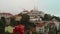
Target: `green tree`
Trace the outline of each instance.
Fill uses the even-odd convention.
[[[26,14],[18,14],[22,16],[22,18],[20,22],[24,24],[26,27],[26,29],[29,29],[31,27],[31,23],[29,22],[30,18],[30,16]]]
[[[51,15],[49,14],[45,14],[44,16],[44,20],[47,21],[51,19]]]
[[[17,23],[16,22],[14,17],[9,18],[11,19],[10,25],[14,27],[14,25],[15,27]]]
[[[1,27],[0,32],[1,30],[0,34],[5,34],[5,26],[6,22],[4,17],[1,17],[0,26],[1,26],[0,29]]]
[[[18,14],[23,17],[22,18],[20,22],[23,23],[26,27],[26,29],[32,29],[30,28],[37,26],[35,24],[30,22],[30,16],[26,14]]]
[[[30,18],[29,15],[25,14],[20,15],[22,16],[21,22],[26,25],[27,24],[28,24]]]
[[[59,30],[58,30],[60,33],[60,23],[59,26]]]
[[[54,18],[58,21],[60,22],[60,17],[54,16],[52,16],[51,20]]]

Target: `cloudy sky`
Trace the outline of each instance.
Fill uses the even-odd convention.
[[[39,10],[52,15],[60,16],[60,0],[0,0],[0,12],[6,12],[14,14],[17,14],[23,11],[23,9],[25,9],[30,10],[34,8],[34,5],[37,9],[38,7],[38,11]]]

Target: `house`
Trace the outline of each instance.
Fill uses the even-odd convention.
[[[56,34],[57,30],[55,24],[56,23],[51,22],[53,23],[50,23],[49,30],[49,34]]]
[[[42,23],[38,23],[36,26],[36,32],[39,33],[44,33],[44,24]]]
[[[0,18],[3,17],[8,18],[12,16],[12,14],[8,13],[0,13]]]
[[[44,21],[39,23],[36,25],[36,32],[39,33],[48,34],[49,30],[48,26],[48,22]]]
[[[56,18],[54,18],[50,21],[56,24],[54,25],[58,28],[56,29],[59,30],[59,24],[60,22],[57,21]]]
[[[22,16],[21,16],[17,14],[18,15],[14,15],[14,17],[16,21],[20,21],[22,18]]]
[[[8,26],[10,23],[10,17],[14,16],[13,15],[9,13],[0,13],[0,20],[1,18],[1,17],[5,17],[6,23]]]

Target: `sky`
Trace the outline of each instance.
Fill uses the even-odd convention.
[[[58,16],[60,17],[60,0],[0,0],[0,12],[5,12],[13,14],[17,14],[21,12],[25,9],[27,10],[31,10],[35,7],[40,11],[42,11],[49,14],[53,15]]]

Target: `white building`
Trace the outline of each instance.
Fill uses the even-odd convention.
[[[55,23],[55,26],[57,27],[57,31],[59,29],[59,25],[60,21],[59,23],[54,17],[51,22]]]
[[[44,24],[42,23],[38,23],[40,24],[37,24],[36,28],[36,32],[39,33],[44,33]]]
[[[31,10],[28,14],[30,17],[30,21],[33,21],[34,19],[34,23],[36,20],[36,22],[40,19],[42,19],[39,17],[44,17],[44,12],[36,10],[32,9],[34,10]],[[34,18],[31,18],[32,17]]]
[[[40,17],[44,17],[44,12],[36,10],[31,10],[29,14],[27,15],[30,15],[32,17],[37,17],[35,18],[42,16]]]
[[[28,10],[24,10],[24,11],[20,13],[25,14],[26,14],[30,16],[30,22],[36,23],[40,20],[42,19],[39,17],[44,17],[44,12],[40,11],[38,11],[38,10],[34,8],[35,9],[33,9],[29,11]]]
[[[36,27],[36,32],[39,33],[48,34],[49,30],[50,29],[46,26],[48,26],[48,22],[41,22],[37,24]]]

